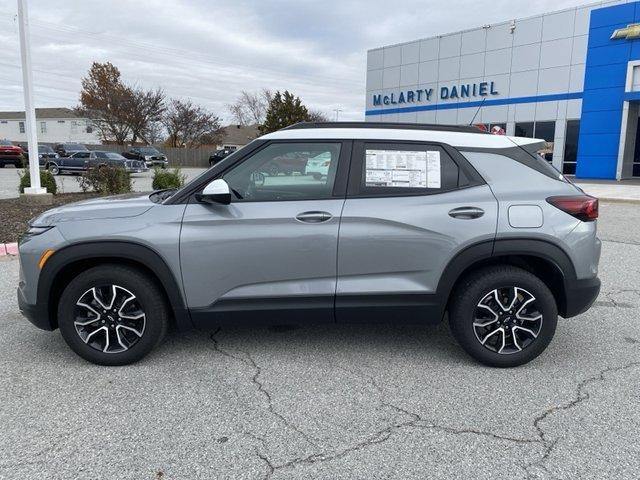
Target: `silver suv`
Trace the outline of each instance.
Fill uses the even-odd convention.
[[[94,199],[53,209],[36,218],[20,243],[21,270],[18,297],[21,310],[34,325],[47,330],[59,328],[68,345],[83,358],[102,365],[123,365],[139,360],[161,341],[171,323],[179,329],[212,329],[220,324],[337,322],[436,323],[447,317],[457,342],[475,359],[490,366],[509,367],[523,364],[538,356],[552,340],[558,316],[573,317],[589,309],[600,289],[597,271],[601,245],[596,236],[597,199],[586,195],[534,153],[541,148],[539,140],[484,134],[472,127],[358,123],[302,124],[266,135],[229,156],[179,190]],[[322,158],[323,175],[307,174],[307,161]],[[294,162],[299,167],[286,170],[273,168]]]

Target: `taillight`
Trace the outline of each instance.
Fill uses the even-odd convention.
[[[553,196],[546,199],[548,203],[565,212],[583,221],[592,221],[598,218],[598,199],[588,195],[578,195],[574,196]]]

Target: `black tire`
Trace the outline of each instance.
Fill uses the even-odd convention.
[[[155,283],[145,274],[134,268],[111,264],[106,264],[89,269],[76,276],[65,288],[58,305],[58,322],[63,338],[72,350],[84,359],[96,364],[110,366],[127,365],[140,360],[161,342],[167,331],[169,320],[168,308],[163,295]],[[140,329],[142,335],[124,333],[135,341],[123,351],[105,352],[85,342],[81,337],[74,324],[78,310],[76,304],[93,288],[107,288],[111,285],[116,285],[135,296],[134,300],[145,315],[144,323]],[[103,333],[99,332],[93,339],[100,339]],[[114,322],[121,320],[118,314],[112,314],[117,318]],[[117,328],[111,334],[113,339]],[[112,318],[105,314],[103,318]],[[101,328],[110,328],[107,324]],[[117,345],[112,340],[111,345]]]
[[[321,180],[322,178],[322,174],[317,172],[313,172],[315,173],[312,173],[312,177],[316,180]]]
[[[5,163],[0,163],[0,168],[5,168]]]
[[[537,277],[528,271],[512,266],[505,265],[485,268],[472,273],[458,283],[450,303],[449,320],[451,331],[460,345],[471,357],[488,366],[504,368],[514,367],[528,363],[542,353],[550,343],[554,335],[557,323],[557,307],[555,299],[548,287]],[[494,306],[500,316],[498,322],[492,319],[493,312],[487,314],[490,321],[497,323],[490,327],[476,326],[485,322],[476,320],[477,310],[492,310],[478,307],[482,303],[495,301],[491,295],[495,289],[499,292],[517,292],[511,298],[520,297],[524,299],[526,293],[534,297],[530,305],[531,311],[535,310],[537,314],[531,314],[531,319],[541,313],[542,317],[539,325],[525,324],[507,311]],[[492,347],[483,332],[499,330],[491,342],[499,343],[497,347]],[[536,330],[537,336],[531,335],[520,327],[527,327],[531,330]],[[501,346],[505,353],[492,350]],[[505,341],[511,344],[510,350],[505,348]],[[513,340],[519,327],[515,344]],[[486,346],[482,344],[481,338],[485,341]],[[511,302],[508,298],[505,305]],[[524,343],[521,335],[525,336]],[[512,290],[515,286],[519,290]]]
[[[53,176],[61,174],[61,172],[57,164],[50,164],[48,166],[47,164],[47,169]]]

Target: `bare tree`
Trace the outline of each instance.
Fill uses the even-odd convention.
[[[165,95],[161,89],[151,90],[144,90],[140,88],[131,88],[131,103],[127,120],[129,126],[131,131],[131,143],[134,145],[139,138],[147,143],[151,143],[150,139],[145,136],[152,124],[160,121],[166,109],[165,104]]]
[[[166,135],[165,128],[161,120],[151,122],[147,125],[143,132],[141,136],[148,144],[155,144],[160,142],[164,140]]]
[[[82,79],[82,88],[80,98],[80,104],[77,110],[82,115],[90,118],[103,141],[114,141],[122,146],[130,137],[133,144],[140,139],[149,142],[145,135],[152,123],[160,121],[165,108],[165,96],[161,89],[149,90],[129,86],[122,81],[120,71],[112,63],[102,63],[94,62],[89,70],[87,77]]]
[[[226,106],[235,122],[240,125],[262,124],[265,120],[267,110],[273,96],[272,90],[264,89],[259,92],[254,92],[242,91],[236,102]]]
[[[307,121],[312,122],[328,122],[329,120],[328,116],[323,112],[319,110],[309,110],[307,117]]]
[[[215,143],[220,134],[221,128],[220,119],[212,113],[208,112],[201,107],[193,104],[190,100],[183,101],[175,99],[170,102],[163,118],[163,123],[168,133],[168,145],[174,147],[183,147],[194,148],[206,143]]]
[[[80,104],[76,109],[78,113],[91,119],[93,124],[103,141],[114,141],[121,145],[125,143],[131,130],[128,120],[129,111],[132,100],[132,90],[121,82],[119,69],[109,62],[103,63],[94,62],[89,71],[87,77],[83,78],[81,82],[82,88],[80,96]]]

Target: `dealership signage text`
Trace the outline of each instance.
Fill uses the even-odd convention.
[[[496,90],[494,81],[477,83],[446,86],[441,87],[439,91],[439,98],[442,100],[477,97],[485,97],[491,95],[496,95],[500,92]],[[434,88],[421,89],[401,91],[398,93],[391,93],[387,95],[377,94],[373,94],[373,105],[378,106],[382,105],[414,103],[419,102],[430,102],[434,100]]]

